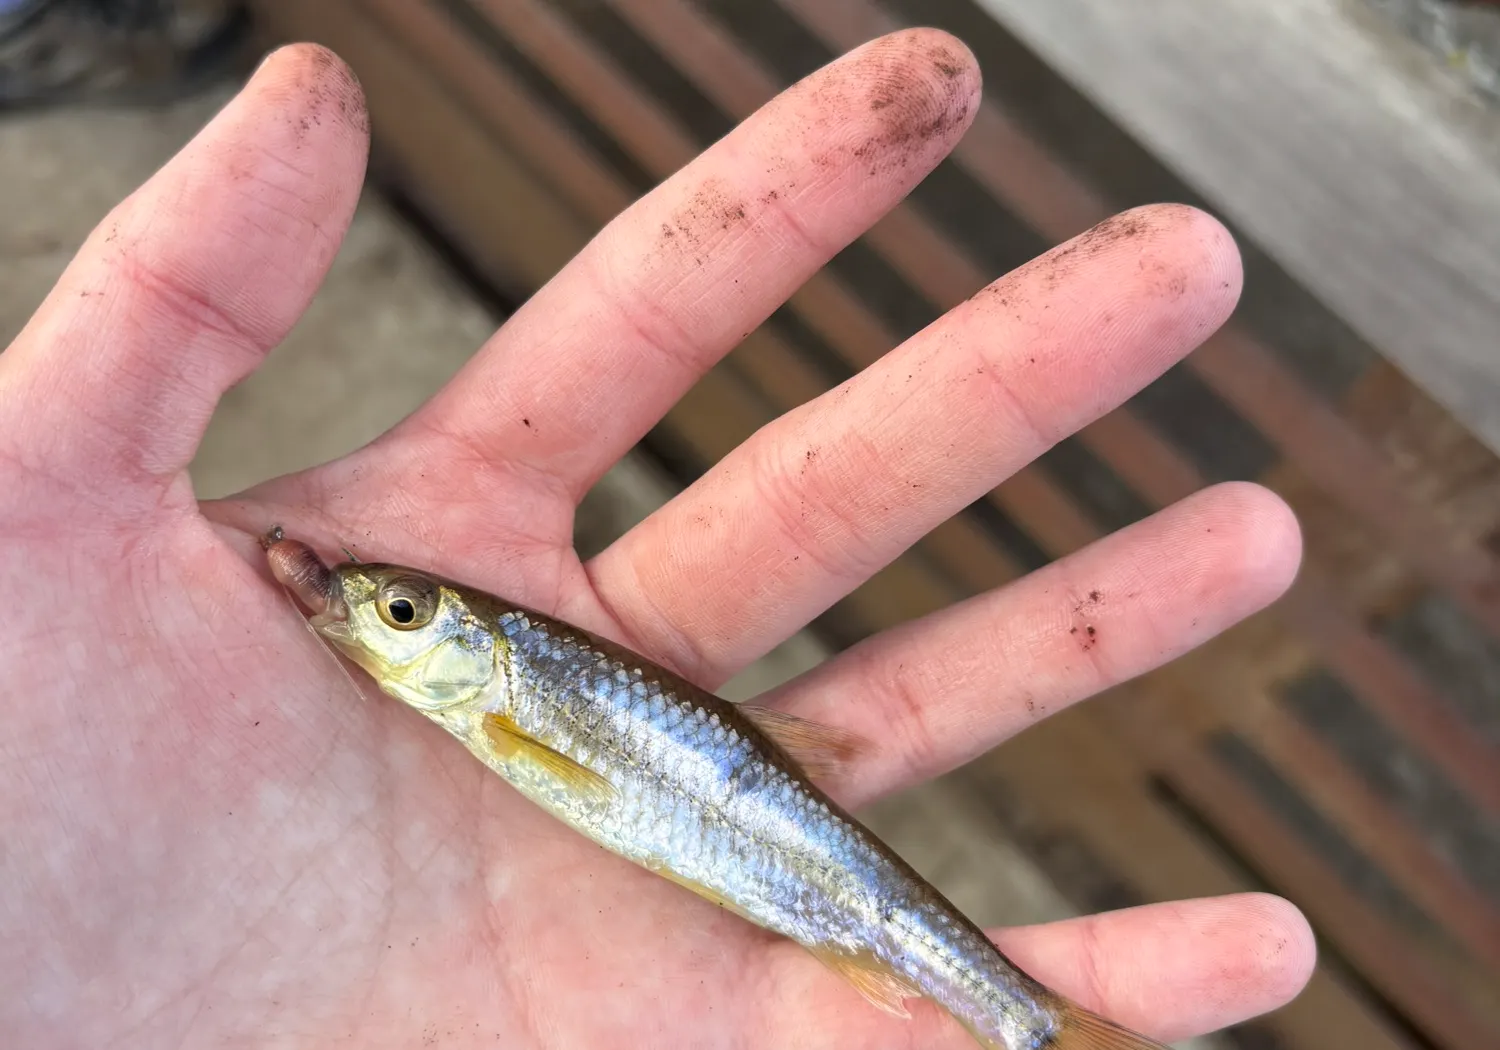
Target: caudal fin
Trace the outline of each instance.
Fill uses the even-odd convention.
[[[1059,1005],[1060,1025],[1051,1042],[1046,1044],[1047,1050],[1171,1050],[1163,1044],[1140,1035],[1071,1003],[1063,1003]],[[980,1044],[988,1050],[1008,1050],[1007,1045],[987,1038],[970,1029]]]

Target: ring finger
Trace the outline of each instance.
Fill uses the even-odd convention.
[[[1295,518],[1280,498],[1255,484],[1229,483],[1207,489],[1008,585],[869,638],[787,684],[763,702],[806,718],[854,731],[870,744],[859,762],[830,789],[844,804],[859,807],[882,795],[948,772],[1062,708],[1148,672],[1192,650],[1277,599],[1291,585],[1300,559],[1300,534]]]

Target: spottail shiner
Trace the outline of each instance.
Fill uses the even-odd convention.
[[[1127,1031],[1046,988],[1012,964],[986,935],[881,841],[820,791],[813,779],[855,755],[860,742],[844,733],[761,707],[724,701],[620,646],[497,597],[409,567],[348,561],[329,569],[307,545],[284,537],[278,527],[264,539],[273,574],[308,609],[313,629],[391,694],[440,725],[522,794],[589,839],[748,920],[800,943],[880,1009],[907,1018],[906,998],[926,997],[944,1008],[990,1050],[1165,1050],[1164,1045]]]

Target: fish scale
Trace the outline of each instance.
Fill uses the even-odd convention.
[[[276,534],[266,543],[273,570],[314,610],[313,625],[385,689],[444,727],[520,792],[585,837],[805,946],[881,1008],[906,1017],[902,999],[921,995],[941,1005],[990,1050],[1165,1050],[1157,1044],[1086,1011],[1017,969],[978,927],[816,785],[808,769],[835,731],[754,707],[730,704],[614,643],[472,588],[401,566],[345,563],[329,571],[307,547]]]

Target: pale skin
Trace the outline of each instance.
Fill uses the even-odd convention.
[[[1140,208],[1064,258],[1049,254],[959,307],[842,387],[770,424],[655,515],[586,564],[570,547],[576,501],[707,368],[925,175],[964,133],[981,85],[961,42],[916,30],[867,45],[784,94],[620,216],[501,329],[429,404],[353,455],[212,504],[196,500],[185,470],[219,395],[251,371],[301,314],[337,250],[362,184],[369,135],[361,93],[338,59],[310,45],[280,50],[178,157],[103,219],[0,365],[0,576],[10,615],[0,638],[0,987],[0,1030],[22,1047],[333,1046],[666,1047],[969,1048],[968,1036],[926,1003],[905,1023],[876,1011],[804,952],[604,853],[537,810],[416,713],[378,694],[362,697],[270,581],[255,536],[274,523],[330,552],[342,544],[461,579],[623,641],[712,689],[787,637],[944,520],[1189,353],[1231,313],[1242,279],[1234,242],[1213,218],[1182,206]],[[854,807],[942,773],[1060,709],[1176,658],[1277,599],[1296,574],[1301,541],[1289,509],[1255,485],[1215,486],[1017,582],[866,642],[776,693],[775,705],[860,732],[873,750],[831,793]],[[992,934],[1037,977],[1119,1022],[1166,1041],[1217,1029],[1284,1005],[1309,979],[1315,951],[1305,918],[1280,898],[1246,895],[1159,905]],[[1077,597],[1099,590],[1098,643],[1084,651],[1066,629]]]

